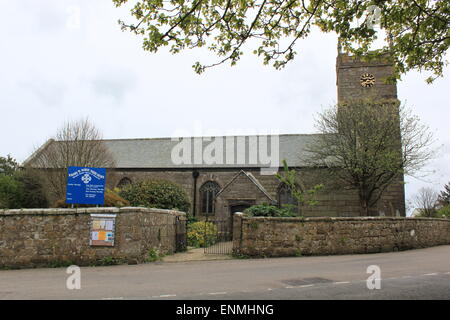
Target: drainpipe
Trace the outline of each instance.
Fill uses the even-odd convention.
[[[196,212],[197,192],[197,179],[199,175],[199,174],[198,170],[194,169],[192,173],[193,179],[193,216],[196,216]]]

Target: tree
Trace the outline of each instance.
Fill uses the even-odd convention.
[[[197,62],[194,66],[196,72],[201,73],[207,68],[229,61],[233,65],[237,63],[244,51],[245,44],[253,47],[253,53],[263,58],[264,64],[272,63],[276,69],[284,67],[296,55],[295,46],[297,41],[307,37],[314,26],[325,32],[336,32],[345,48],[351,53],[359,55],[368,53],[370,47],[379,35],[372,26],[378,22],[386,35],[387,45],[373,54],[378,55],[388,52],[396,59],[397,76],[411,69],[426,70],[432,71],[437,76],[441,76],[446,60],[445,56],[450,43],[449,27],[450,5],[447,0],[430,1],[426,0],[395,0],[391,1],[373,0],[276,0],[272,1],[262,0],[201,0],[185,1],[137,0],[131,10],[131,15],[137,20],[132,24],[119,20],[122,30],[127,30],[139,35],[144,35],[143,46],[144,50],[155,52],[162,47],[169,46],[172,53],[177,53],[185,49],[206,47],[220,58],[215,64],[203,65]],[[127,4],[128,0],[112,0],[117,7]]]
[[[307,160],[311,165],[328,168],[329,172],[347,187],[357,190],[361,209],[361,215],[366,216],[379,200],[385,189],[395,181],[401,181],[404,174],[415,174],[434,155],[431,146],[433,140],[432,135],[426,126],[421,124],[418,118],[403,106],[399,105],[398,101],[353,100],[344,104],[336,105],[319,114],[317,122],[317,128],[321,134],[316,136],[313,144],[307,147],[309,154]]]
[[[20,185],[20,191],[19,200],[17,208],[44,208],[48,207],[48,201],[45,194],[43,187],[40,181],[38,176],[32,171],[24,169],[17,172],[14,176],[16,180]]]
[[[42,187],[33,174],[29,171],[20,169],[18,163],[12,156],[8,155],[7,157],[0,157],[0,208],[7,208],[11,209],[24,208],[38,208],[47,207],[47,202],[43,192]]]
[[[439,217],[446,218],[450,218],[450,183],[449,183],[444,186],[444,190],[439,193],[437,201],[437,209],[438,207],[437,216]]]
[[[312,188],[307,190],[298,177],[298,172],[294,169],[289,169],[286,159],[282,161],[283,167],[283,172],[276,174],[277,179],[286,186],[290,191],[293,197],[299,205],[308,205],[313,206],[317,204],[317,201],[313,197],[313,195],[322,189],[324,185],[320,184],[316,185]]]
[[[17,170],[19,166],[19,165],[15,159],[10,155],[5,156],[7,157],[1,157],[0,155],[0,174],[11,175],[13,175]]]
[[[437,210],[436,206],[438,197],[438,193],[431,188],[427,187],[425,188],[421,188],[418,192],[414,197],[412,202],[419,211],[420,217],[436,217]]]
[[[450,182],[444,186],[444,190],[440,192],[439,196],[438,197],[438,201],[441,206],[446,206],[450,205]]]
[[[11,209],[20,208],[20,199],[22,194],[21,185],[13,176],[9,175],[0,175],[0,209]]]
[[[67,168],[70,166],[112,168],[116,165],[114,159],[102,140],[102,136],[100,132],[89,119],[85,118],[79,120],[66,122],[57,132],[54,138],[41,148],[37,150],[31,158],[25,165],[29,170],[37,169],[35,171],[46,190],[49,198],[54,200],[65,199],[65,194],[67,179]]]

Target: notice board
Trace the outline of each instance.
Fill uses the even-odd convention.
[[[105,184],[106,174],[106,168],[77,167],[73,166],[68,168],[68,175],[66,193],[66,203],[71,204],[84,204],[103,205],[104,203]]]
[[[115,234],[115,224],[116,214],[91,214],[90,243],[91,246],[114,246]]]

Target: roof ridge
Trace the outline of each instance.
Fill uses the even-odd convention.
[[[214,135],[192,136],[187,136],[165,137],[143,138],[119,138],[105,139],[101,139],[101,141],[132,141],[145,140],[143,141],[152,140],[164,140],[186,138],[194,138],[217,137],[243,137],[266,136],[312,136],[323,135],[320,133],[300,134],[289,133],[291,134],[252,134],[244,135],[246,134],[238,135]]]

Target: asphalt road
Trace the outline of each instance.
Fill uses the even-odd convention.
[[[162,263],[153,263],[129,266],[89,267],[81,268],[81,290],[68,290],[66,286],[68,275],[65,268],[47,269],[5,270],[0,271],[0,299],[390,299],[450,299],[450,246],[441,246],[432,248],[379,254],[288,258]],[[369,275],[366,268],[371,265],[379,266],[381,273],[380,289],[368,290],[366,281]]]

